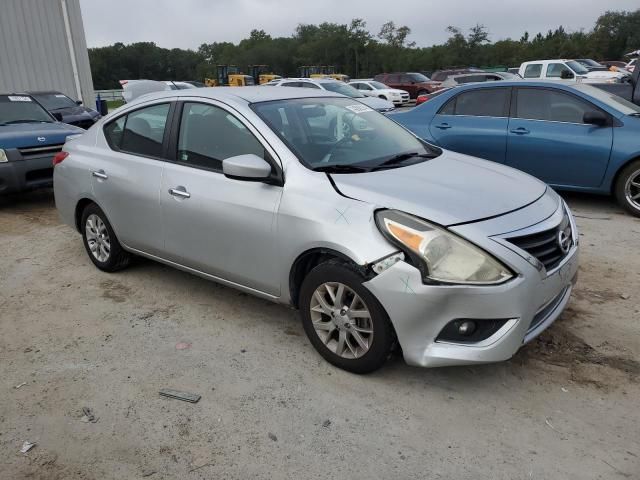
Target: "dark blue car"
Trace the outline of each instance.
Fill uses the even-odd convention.
[[[409,111],[389,116],[422,138],[444,148],[508,165],[531,174],[559,189],[615,195],[621,205],[635,215],[640,216],[640,107],[617,96],[586,84],[564,84],[549,82],[504,81],[463,85],[434,96],[425,103]]]
[[[48,111],[59,120],[65,123],[87,129],[91,127],[101,116],[97,111],[88,107],[84,106],[80,100],[74,101],[63,93],[56,91],[30,91],[26,92],[39,103]]]
[[[84,133],[83,129],[59,122],[37,102],[31,96],[24,94],[0,94],[0,195],[15,192],[50,186],[52,185],[53,165],[53,157],[60,151],[68,136]]]

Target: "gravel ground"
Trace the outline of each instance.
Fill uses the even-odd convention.
[[[608,198],[568,196],[582,234],[580,280],[568,310],[550,329],[508,362],[492,365],[428,370],[408,367],[397,357],[376,374],[355,377],[324,362],[309,345],[295,312],[150,261],[138,260],[129,270],[109,275],[95,269],[84,252],[79,235],[58,221],[50,191],[0,198],[0,479],[125,479],[298,478],[561,479],[640,479],[640,302],[640,257],[636,252],[640,221],[625,214]],[[158,396],[161,388],[174,388],[203,395],[196,405]],[[83,407],[90,407],[97,420],[94,424],[83,417]],[[37,444],[25,454],[19,453],[25,439]]]

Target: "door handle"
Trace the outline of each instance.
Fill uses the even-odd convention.
[[[101,170],[92,172],[92,176],[97,178],[100,179],[105,180],[109,178],[102,168]]]
[[[191,197],[190,193],[188,193],[184,187],[180,186],[179,186],[175,188],[171,188],[168,190],[169,194],[175,197],[185,198],[189,198]]]
[[[523,127],[517,127],[519,128],[511,129],[510,132],[515,134],[522,135],[529,134],[530,132],[529,130]]]
[[[436,128],[441,129],[448,129],[453,127],[447,123],[442,123],[438,125],[435,125]]]

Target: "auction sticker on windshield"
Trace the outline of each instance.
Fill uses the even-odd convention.
[[[32,101],[30,97],[26,96],[8,96],[8,99],[13,102],[30,102]]]
[[[359,104],[361,105],[351,105],[344,107],[351,111],[355,113],[362,113],[374,110],[369,107],[365,106],[367,105]]]

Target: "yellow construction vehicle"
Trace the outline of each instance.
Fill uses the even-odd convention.
[[[273,80],[277,79],[282,78],[281,76],[270,72],[270,69],[268,65],[248,65],[248,71],[249,75],[254,78],[254,83],[261,85]]]
[[[204,82],[208,87],[223,86],[245,86],[256,85],[252,76],[241,73],[237,67],[232,65],[231,66],[225,65],[218,65],[216,68],[216,79],[206,78]]]
[[[333,78],[333,79],[345,82],[349,82],[350,78],[348,75],[335,72],[335,66],[300,66],[299,71],[300,77],[307,78]]]

